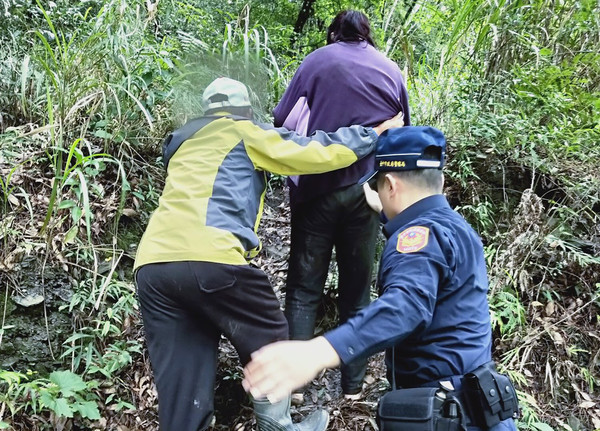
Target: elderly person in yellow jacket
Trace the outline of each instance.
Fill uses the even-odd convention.
[[[214,412],[213,401],[219,339],[223,334],[233,343],[244,366],[249,362],[251,353],[268,344],[288,337],[288,326],[277,299],[264,272],[248,264],[261,247],[256,232],[262,211],[268,172],[284,175],[319,173],[349,166],[372,151],[378,135],[388,128],[403,125],[399,116],[373,128],[353,126],[328,134],[318,131],[307,138],[285,129],[254,122],[247,89],[241,82],[219,77],[205,89],[202,100],[205,116],[191,121],[166,138],[162,156],[167,169],[165,188],[139,246],[135,264],[137,286],[149,353],[159,397],[159,420],[162,431],[194,431],[208,429]],[[274,404],[263,398],[252,400],[259,430],[306,431],[325,431],[328,421],[327,411],[318,410],[299,423],[292,423],[289,411],[290,401],[288,397]]]

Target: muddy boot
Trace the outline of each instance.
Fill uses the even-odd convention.
[[[257,400],[253,399],[254,410],[259,431],[325,431],[329,421],[329,414],[324,410],[317,410],[309,415],[302,421],[298,423],[293,423],[290,414],[290,395],[284,399],[276,403],[272,404],[266,398]]]

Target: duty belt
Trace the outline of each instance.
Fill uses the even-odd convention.
[[[513,384],[507,376],[496,371],[495,363],[491,361],[462,376],[458,375],[446,377],[442,379],[422,384],[421,387],[438,387],[444,389],[448,396],[455,397],[464,409],[467,426],[476,426],[486,430],[507,419],[517,419],[520,415],[517,396]]]

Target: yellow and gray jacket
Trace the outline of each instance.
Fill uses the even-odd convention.
[[[165,142],[164,162],[167,167],[167,177],[162,195],[139,245],[134,269],[150,263],[181,261],[204,261],[231,264],[246,264],[261,248],[256,232],[262,212],[268,172],[284,175],[294,175],[320,173],[346,167],[373,151],[377,135],[372,129],[359,126],[344,128],[328,134],[318,131],[306,138],[294,132],[238,117],[217,115],[194,120],[171,134]]]

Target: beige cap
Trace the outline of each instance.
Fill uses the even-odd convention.
[[[247,107],[251,106],[247,87],[241,82],[225,77],[220,77],[209,84],[205,90],[202,97],[202,108],[206,111],[220,108],[231,107]]]

